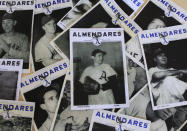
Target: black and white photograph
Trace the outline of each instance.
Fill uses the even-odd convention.
[[[117,25],[115,25],[112,23],[112,19],[111,17],[105,10],[102,6],[102,5],[98,3],[84,15],[73,25],[69,28],[121,28]],[[63,57],[65,56],[69,58],[70,57],[69,40],[69,29],[68,29],[53,40],[50,43],[51,46]],[[124,34],[125,44],[129,39],[130,41],[131,36],[124,30]],[[93,18],[95,19],[92,19]]]
[[[17,89],[18,75],[19,72],[17,71],[0,71],[0,84],[1,82],[0,89],[0,99],[11,100],[16,100]]]
[[[130,99],[142,89],[147,83],[147,78],[145,69],[138,65],[134,59],[132,59],[132,57],[127,55],[127,69],[128,81],[129,97]]]
[[[8,120],[4,119],[3,116],[0,116],[0,130],[3,131],[31,131],[32,118],[21,117],[15,116],[14,116]]]
[[[178,19],[172,17],[168,17],[165,15],[165,11],[160,7],[160,5],[155,4],[154,0],[149,1],[148,3],[140,12],[136,17],[134,20],[140,27],[144,30],[154,29],[167,27],[172,26],[178,25],[182,24],[178,21]]]
[[[127,106],[128,96],[128,90],[126,85],[125,87],[125,80],[127,72],[126,67],[125,51],[124,44],[123,33],[123,29],[119,28],[109,28],[105,29],[101,28],[94,28],[90,31],[89,29],[70,28],[70,68],[73,69],[71,82],[72,96],[72,110],[83,109],[91,109],[106,108],[104,109],[115,108],[124,106]],[[95,35],[99,35],[99,38],[95,38],[94,34]],[[88,96],[86,100],[84,96]],[[111,36],[107,36],[108,33]]]
[[[0,100],[0,106],[1,104],[0,113],[0,131],[30,131],[32,130],[31,127],[33,119],[35,108],[35,104],[30,102],[17,101],[7,100]]]
[[[1,59],[0,62],[0,84],[1,82],[0,89],[0,99],[7,100],[18,100],[19,96],[20,86],[22,70],[23,61],[22,60],[12,59]],[[10,63],[14,63],[13,65],[9,65]]]
[[[151,121],[130,116],[112,112],[103,110],[94,110],[92,117],[91,124],[89,130],[90,131],[150,131]]]
[[[79,0],[73,8],[56,24],[63,30],[67,29],[70,25],[71,25],[84,14],[96,4],[99,0]]]
[[[56,79],[51,82],[50,86],[47,87],[43,86],[38,87],[30,91],[23,93],[24,99],[27,101],[31,102],[35,102],[35,108],[34,119],[36,126],[38,130],[39,131],[45,131],[50,130],[52,121],[53,121],[56,109],[61,91],[64,79],[65,76],[62,76]]]
[[[50,41],[56,37],[62,30],[56,25],[57,23],[61,18],[63,16],[71,9],[69,6],[68,8],[64,8],[56,10],[53,10],[52,13],[47,15],[44,13],[35,14],[34,24],[33,31],[33,35],[32,54],[34,63],[34,67],[35,71],[37,71],[58,61],[62,60],[62,58],[49,43],[50,43]]]
[[[187,107],[185,106],[171,108],[158,110],[153,111],[151,104],[151,100],[150,99],[148,86],[145,86],[135,97],[130,100],[130,107],[121,109],[116,113],[119,113],[125,115],[130,115],[128,116],[136,117],[148,120],[152,121],[151,122],[151,126],[150,131],[175,131],[177,130],[183,125],[187,118],[186,111]]]
[[[170,104],[174,104],[182,102],[186,102],[187,105],[187,96],[186,92],[187,88],[187,80],[186,82],[187,74],[187,67],[186,69],[187,63],[184,61],[183,56],[185,55],[187,46],[186,45],[187,39],[182,39],[184,40],[179,40],[170,42],[168,45],[164,45],[160,43],[156,43],[148,44],[143,45],[145,55],[146,63],[147,61],[148,75],[149,79],[153,97],[154,106],[158,106]]]
[[[23,73],[29,73],[30,63],[30,56],[31,46],[32,40],[31,42],[32,32],[33,10],[29,9],[31,10],[16,10],[12,13],[7,13],[6,11],[2,10],[0,10],[0,19],[1,17],[0,24],[1,24],[0,29],[0,40],[2,44],[1,43],[0,50],[0,58],[7,59],[23,59]]]
[[[173,26],[182,24],[178,21],[179,20],[172,17],[169,17],[165,16],[165,12],[159,6],[154,3],[154,1],[149,1],[148,3],[141,11],[134,20],[143,30],[147,30],[163,28]],[[135,37],[128,41],[127,45],[126,43],[126,48],[127,52],[137,60],[140,66],[143,65],[144,65],[143,56],[142,52],[138,38],[139,37]],[[155,13],[152,13],[153,12]]]
[[[56,119],[52,122],[54,123],[54,127],[53,130],[56,131],[65,131],[69,130],[84,131],[88,131],[92,115],[92,110],[79,111],[75,111],[71,110],[71,104],[70,79],[70,75],[67,74],[63,84],[62,90],[64,90],[60,93],[62,94],[60,98],[59,104],[57,107],[58,112],[56,112]]]
[[[187,63],[183,60],[183,56],[185,55],[186,50],[185,50],[187,46],[186,45],[187,40],[186,35],[187,30],[186,29],[186,25],[178,25],[180,26],[176,26],[159,29],[149,30],[141,32],[138,36],[139,36],[139,40],[141,44],[142,51],[144,59],[146,72],[149,86],[152,105],[154,110],[169,108],[178,106],[187,105],[186,96],[187,83],[186,79],[187,73],[187,68],[186,70]],[[155,34],[152,37],[151,34]]]

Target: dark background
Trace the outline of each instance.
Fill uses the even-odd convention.
[[[34,15],[34,19],[33,34],[32,50],[33,59],[35,68],[35,72],[36,71],[40,69],[42,68],[38,66],[37,66],[35,62],[35,53],[34,51],[35,45],[40,38],[45,34],[44,30],[42,29],[41,22],[42,17],[46,15],[43,13],[40,14],[38,14]],[[61,9],[53,11],[51,15],[53,17],[56,19],[56,23],[57,22],[72,8],[64,8],[66,9]],[[62,30],[57,26],[56,25],[57,29],[56,27],[56,32],[61,32]]]
[[[121,42],[104,42],[106,43],[102,43],[100,46],[96,46],[91,43],[73,43],[73,63],[74,75],[73,73],[74,81],[74,104],[77,105],[88,105],[87,99],[84,99],[83,93],[76,85],[79,80],[82,73],[85,69],[87,67],[93,65],[93,61],[91,58],[91,52],[96,49],[98,49],[102,50],[106,52],[103,63],[109,64],[117,73],[118,75],[118,81],[116,84],[116,85],[113,90],[114,95],[116,102],[116,104],[120,104],[125,103],[125,91],[124,76],[123,61],[122,51]]]
[[[43,96],[41,96],[45,90],[45,88],[49,88],[47,87],[41,86],[37,88],[28,92],[24,93],[25,100],[31,102],[35,102],[35,107],[34,120],[36,124],[37,128],[39,128],[47,118],[48,114],[47,115],[46,111],[42,110],[40,107],[40,100],[42,99],[41,97]],[[59,95],[60,95],[62,86],[64,79],[65,76],[62,76],[52,81],[51,86],[55,88],[56,90],[57,88],[58,94]]]
[[[155,64],[153,60],[153,53],[155,50],[156,49],[161,48],[159,49],[163,49],[166,54],[168,58],[168,66],[176,69],[187,69],[187,60],[186,62],[185,58],[187,54],[187,50],[186,52],[187,46],[187,39],[183,39],[183,40],[170,41],[168,45],[163,45],[160,43],[147,44],[143,45],[143,48],[147,48],[148,46],[149,50],[150,51],[146,51],[145,54],[146,59],[148,68],[155,66]]]
[[[32,24],[33,14],[33,10],[16,10],[18,11],[14,11],[14,14],[17,21],[17,23],[15,27],[15,31],[21,33],[26,34],[24,35],[28,36],[29,43],[30,45],[31,44],[31,38]],[[7,12],[5,11],[0,10],[0,34],[4,33],[3,29],[2,28],[2,16]],[[23,63],[23,69],[28,69],[29,67],[29,63]],[[30,46],[29,44],[29,50],[30,52]]]
[[[32,25],[33,11],[31,10],[20,10],[18,11],[14,11],[15,19],[16,17],[17,23],[15,29],[16,32],[19,32],[24,34],[28,36],[30,42],[31,38],[31,31]],[[1,24],[0,29],[0,33],[4,33],[3,29],[2,28],[2,16],[7,12],[5,11],[0,11],[0,19],[1,17],[0,26]]]
[[[112,20],[111,18],[103,8],[101,5],[99,5],[96,7],[90,12],[79,21],[73,26],[71,27],[74,28],[91,28],[92,26],[93,25],[99,22],[104,22],[108,24],[109,25],[105,28],[121,28],[117,25],[112,24]],[[53,42],[57,43],[56,44],[65,55],[69,58],[70,55],[69,50],[69,30],[66,31],[66,32]],[[127,42],[131,37],[124,31],[125,42]]]
[[[0,99],[11,100],[15,100],[16,98],[17,85],[18,77],[18,72],[12,71],[0,71]]]
[[[129,16],[135,11],[130,7],[122,0],[115,0],[115,1],[122,10]]]
[[[94,122],[93,125],[92,131],[116,131],[115,127],[110,126],[99,123]],[[122,130],[125,131],[130,131],[128,130]]]
[[[178,21],[171,17],[166,17],[163,10],[156,5],[152,2],[150,1],[144,8],[140,13],[135,19],[134,21],[144,30],[148,29],[147,28],[147,27],[154,18],[161,18],[164,22],[166,25],[166,27],[177,25],[181,25],[180,24]]]

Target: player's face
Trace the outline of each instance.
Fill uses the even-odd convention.
[[[53,19],[51,20],[43,26],[43,28],[45,31],[46,32],[52,34],[54,34],[56,31],[56,24],[54,20]]]
[[[51,90],[51,91],[46,92],[43,98],[44,98],[45,106],[45,110],[51,113],[55,113],[56,108],[58,100],[57,97],[57,92],[55,90]]]
[[[4,19],[6,20],[2,20],[2,27],[6,34],[7,33],[12,32],[14,28],[15,24],[16,26],[16,21],[11,19]]]
[[[99,64],[99,65],[103,63],[104,56],[103,53],[97,53],[94,57],[94,64]]]
[[[154,29],[166,27],[165,23],[161,20],[159,19],[155,19],[152,21],[151,22],[148,26],[147,29]]]
[[[167,57],[165,53],[160,53],[162,54],[157,55],[154,60],[155,60],[156,64],[159,65],[167,65],[167,61],[168,61]]]

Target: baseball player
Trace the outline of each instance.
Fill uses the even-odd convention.
[[[35,51],[35,62],[40,62],[44,65],[42,66],[47,66],[56,62],[60,60],[61,59],[62,59],[58,53],[49,45],[50,41],[57,35],[56,30],[56,23],[54,18],[50,16],[43,16],[41,20],[41,24],[42,28],[45,32],[44,37],[43,35],[37,43],[36,42]]]
[[[96,50],[92,51],[91,57],[93,61],[93,65],[90,66],[85,69],[81,75],[80,80],[79,80],[82,85],[83,83],[83,89],[88,95],[88,103],[89,105],[108,104],[115,104],[115,101],[114,96],[112,90],[113,89],[116,83],[117,75],[116,71],[108,64],[105,64],[103,63],[105,52],[99,49],[94,49]],[[90,91],[94,88],[95,91]]]
[[[29,43],[28,38],[25,34],[19,33],[15,31],[15,27],[17,23],[17,21],[14,15],[14,14],[5,13],[2,17],[2,27],[4,31],[4,33],[0,35],[0,41],[1,43],[0,48],[0,52],[1,58],[12,59],[23,59],[24,61],[24,63],[29,63]]]
[[[58,94],[56,89],[52,87],[49,87],[44,91],[43,96],[44,97],[42,97],[40,105],[41,109],[46,111],[48,115],[47,119],[45,121],[39,129],[39,131],[49,131],[54,117],[58,101]]]

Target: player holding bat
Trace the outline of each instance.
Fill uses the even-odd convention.
[[[107,53],[99,49],[94,49],[96,50],[92,51],[92,55],[91,57],[93,61],[93,65],[90,66],[85,69],[81,75],[79,82],[83,85],[83,88],[84,92],[88,94],[88,104],[91,105],[110,104],[114,104],[116,103],[114,97],[112,90],[115,86],[117,78],[117,74],[115,70],[108,64],[103,64],[104,56]]]

